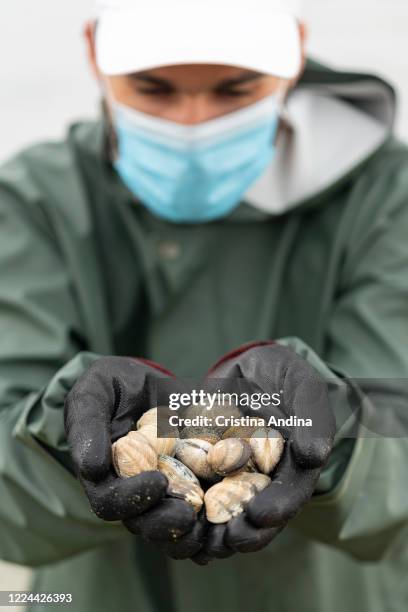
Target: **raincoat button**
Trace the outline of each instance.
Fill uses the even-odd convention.
[[[172,241],[163,241],[158,244],[158,254],[163,260],[168,261],[175,261],[180,257],[181,253],[181,247],[179,243]]]

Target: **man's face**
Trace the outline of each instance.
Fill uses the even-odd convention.
[[[161,67],[133,74],[109,77],[102,75],[106,90],[109,92],[108,97],[127,106],[148,114],[182,124],[189,125],[212,119],[249,105],[288,86],[287,81],[237,67],[218,65],[196,64]]]

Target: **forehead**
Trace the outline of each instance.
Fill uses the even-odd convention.
[[[214,85],[214,83],[231,80],[261,77],[265,75],[240,67],[215,64],[181,64],[179,65],[164,66],[136,73],[135,76],[141,78],[146,77],[169,81],[176,85],[181,86],[186,84],[193,85]]]

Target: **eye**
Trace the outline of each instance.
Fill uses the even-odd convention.
[[[173,93],[172,90],[165,88],[154,87],[150,87],[148,88],[138,88],[137,92],[140,94],[148,96],[165,96],[169,95]]]
[[[232,98],[243,97],[251,95],[253,93],[252,90],[234,89],[230,88],[232,89],[222,89],[216,90],[216,95],[222,97],[228,97]]]

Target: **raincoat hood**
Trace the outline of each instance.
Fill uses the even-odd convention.
[[[392,87],[380,78],[372,75],[332,71],[310,60],[303,77],[288,99],[286,111],[275,157],[264,173],[251,188],[246,196],[245,201],[256,209],[272,214],[281,214],[309,201],[350,175],[357,167],[375,153],[388,139],[392,133],[396,110],[396,94]]]

